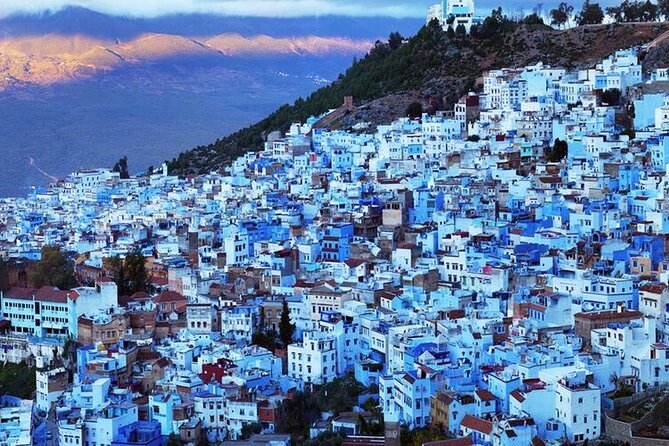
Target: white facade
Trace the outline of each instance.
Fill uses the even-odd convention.
[[[337,342],[333,335],[321,332],[308,331],[303,333],[303,338],[301,343],[297,344],[290,344],[288,347],[288,375],[307,383],[321,384],[333,381],[338,375],[338,356],[336,348]]]
[[[601,415],[601,393],[599,388],[589,383],[586,379],[586,370],[579,370],[568,375],[556,384],[556,418],[564,423],[567,437],[573,442],[598,439],[600,435]]]

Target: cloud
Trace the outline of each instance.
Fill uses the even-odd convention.
[[[411,17],[420,18],[424,17],[428,6],[438,0],[0,0],[0,17],[16,13],[39,13],[49,11],[56,11],[69,6],[83,7],[106,14],[140,17],[153,17],[170,14],[207,13],[235,16],[280,17],[294,17],[327,15]],[[505,0],[504,9],[508,12],[514,12],[520,9],[531,10],[536,4],[525,0]],[[500,4],[495,0],[480,0],[476,2],[478,11],[483,14]],[[539,2],[546,9],[553,8],[558,1]],[[615,0],[606,0],[599,2],[604,6],[615,4]],[[574,1],[575,8],[581,7],[579,1]]]

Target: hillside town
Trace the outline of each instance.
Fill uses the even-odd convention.
[[[542,64],[487,72],[481,91],[463,96],[452,110],[411,116],[372,129],[364,123],[350,131],[325,128],[327,113],[268,136],[264,149],[238,158],[224,171],[183,178],[171,176],[167,167],[127,179],[113,169],[82,170],[25,197],[0,199],[0,254],[7,259],[8,288],[0,294],[0,361],[36,368],[35,401],[8,396],[0,398],[0,443],[13,445],[44,444],[99,446],[184,444],[261,445],[322,444],[328,435],[340,434],[343,445],[399,445],[407,431],[431,430],[443,438],[427,445],[561,445],[601,439],[636,444],[641,436],[669,440],[668,429],[659,415],[669,378],[669,178],[669,69],[643,73],[637,48],[618,51],[592,68],[573,71]],[[55,245],[72,259],[78,286],[62,289],[49,285],[31,287],[29,269]],[[289,421],[308,413],[299,405],[318,395],[324,400],[300,436]],[[122,268],[138,257],[145,274],[130,276]],[[348,388],[357,388],[350,403],[343,395]],[[352,106],[354,98],[346,97],[342,109]]]

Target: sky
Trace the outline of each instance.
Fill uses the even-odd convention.
[[[409,17],[424,18],[428,6],[438,0],[0,0],[0,16],[6,16],[15,13],[38,13],[48,11],[56,11],[68,6],[84,7],[99,12],[114,15],[141,17],[153,17],[170,14],[187,13],[209,13],[238,16],[273,17],[293,17],[321,15],[372,16]],[[502,5],[509,14],[520,9],[531,10],[538,2],[523,0],[505,0]],[[498,0],[477,0],[476,7],[483,14],[501,4]],[[559,2],[555,0],[542,2],[544,9],[549,9]],[[613,0],[599,0],[603,7],[619,2]],[[581,0],[571,2],[578,8]]]

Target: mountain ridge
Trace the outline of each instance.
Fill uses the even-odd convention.
[[[51,34],[42,36],[0,39],[0,91],[27,85],[45,86],[92,76],[99,72],[118,69],[124,66],[164,60],[177,57],[194,57],[203,56],[215,58],[273,55],[322,56],[335,53],[353,56],[367,51],[374,44],[370,41],[356,40],[339,37],[306,36],[287,38],[277,38],[265,35],[247,36],[232,33],[200,37],[147,33],[127,42],[97,39],[82,35],[64,36]]]

